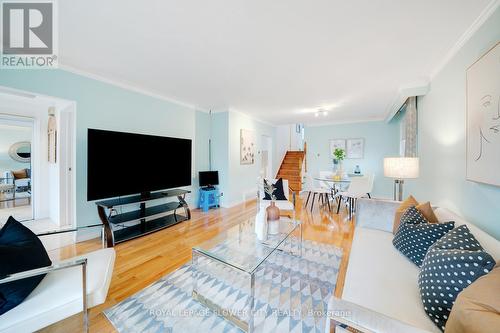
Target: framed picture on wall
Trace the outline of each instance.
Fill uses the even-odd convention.
[[[346,158],[351,159],[360,159],[364,157],[364,139],[362,138],[355,138],[353,139],[347,139],[346,142]]]
[[[240,129],[240,164],[245,165],[254,164],[255,158],[255,134],[253,130]]]
[[[332,139],[334,140],[330,140],[330,157],[331,157],[335,156],[333,154],[336,148],[337,149],[341,149],[345,151],[346,149],[346,140],[344,139]]]
[[[466,176],[467,180],[493,185],[500,186],[500,81],[500,43],[497,43],[466,70],[467,123]]]

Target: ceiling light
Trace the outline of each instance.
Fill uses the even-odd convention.
[[[329,113],[325,110],[319,110],[315,112],[315,117],[319,117],[320,115],[326,117],[328,114]]]

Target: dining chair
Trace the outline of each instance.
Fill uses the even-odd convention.
[[[318,196],[318,201],[328,205],[329,211],[331,208],[328,195],[331,194],[331,190],[329,187],[327,188],[321,186],[322,182],[318,185],[314,179],[309,175],[305,178],[307,178],[307,186],[305,192],[309,193],[308,194],[306,202],[304,206],[306,209],[309,202],[311,194],[314,194],[311,202],[311,206],[310,210],[313,211],[314,203],[317,194]]]
[[[347,190],[338,193],[339,200],[337,208],[337,214],[339,213],[341,204],[343,199],[345,199],[349,214],[349,219],[351,219],[354,211],[355,211],[357,199],[367,196],[371,198],[371,193],[373,189],[374,181],[374,174],[366,174],[365,176],[359,177],[352,177],[350,184]]]

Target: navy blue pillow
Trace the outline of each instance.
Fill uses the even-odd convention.
[[[420,271],[418,280],[421,298],[426,313],[439,329],[444,331],[450,312],[459,293],[480,277],[492,270],[495,265],[495,260],[485,251],[465,224],[449,232],[435,243],[429,250],[424,260]]]
[[[274,184],[275,190],[273,193],[276,198],[276,200],[287,200],[286,195],[285,197],[283,186],[283,182],[282,178],[279,178]],[[271,196],[267,193],[265,193],[264,201],[265,200],[271,200]],[[265,178],[263,183],[268,184],[267,180]]]
[[[52,264],[43,245],[36,235],[29,229],[17,221],[11,216],[0,231],[0,277],[4,277],[11,274],[51,265]],[[40,275],[4,284],[0,284],[0,315],[19,305],[38,285],[45,275]]]
[[[431,245],[432,245],[449,231],[454,228],[454,222],[438,223],[429,223],[421,213],[413,206],[408,208],[402,216],[400,226],[393,239],[393,245],[403,254],[415,264],[420,267],[427,252]]]

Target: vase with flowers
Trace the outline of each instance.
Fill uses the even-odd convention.
[[[279,231],[279,226],[280,212],[279,208],[275,205],[276,197],[273,192],[277,189],[274,184],[270,183],[266,180],[264,180],[264,190],[267,195],[271,198],[271,203],[266,209],[267,220],[268,224],[268,234],[277,234]]]
[[[343,179],[345,175],[344,176],[343,164],[343,160],[344,160],[346,155],[345,150],[340,148],[336,148],[333,153],[334,157],[334,165],[337,165],[335,177],[337,179]]]

